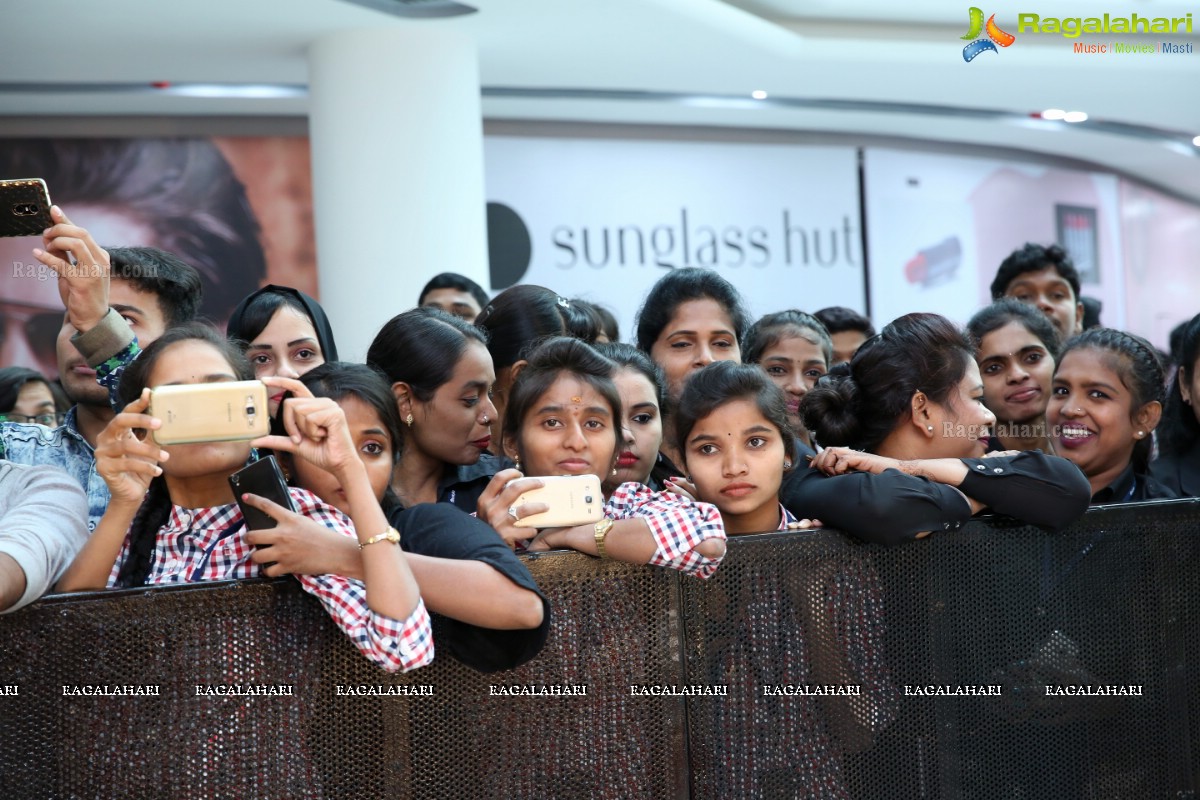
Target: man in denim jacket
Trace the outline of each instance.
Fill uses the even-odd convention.
[[[97,436],[115,415],[111,403],[122,368],[139,353],[139,344],[148,345],[170,327],[194,319],[201,300],[201,281],[197,271],[174,256],[153,248],[114,248],[111,253],[96,245],[86,230],[72,224],[56,206],[51,211],[56,224],[43,235],[44,250],[34,250],[35,258],[58,273],[58,290],[67,311],[56,344],[58,368],[65,391],[74,404],[60,427],[52,429],[36,424],[0,423],[0,456],[14,463],[55,466],[71,475],[87,493],[89,531],[94,529],[110,501],[108,487],[96,471],[93,447]]]

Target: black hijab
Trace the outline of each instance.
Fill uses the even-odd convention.
[[[248,344],[260,334],[281,304],[292,305],[282,298],[289,297],[298,302],[304,309],[313,326],[325,362],[334,362],[339,360],[331,326],[324,311],[317,301],[295,288],[270,284],[245,297],[233,311],[227,323],[227,338]],[[255,302],[262,296],[275,295],[282,297],[278,302],[268,303]]]

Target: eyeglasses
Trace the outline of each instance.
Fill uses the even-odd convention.
[[[13,326],[21,325],[25,338],[31,350],[43,362],[53,364],[56,359],[56,340],[63,323],[63,311],[50,311],[41,306],[32,306],[21,303],[0,299],[0,346],[7,339]]]
[[[12,412],[10,413],[0,414],[0,422],[29,423],[43,425],[49,427],[56,427],[60,425],[64,422],[66,416],[66,412],[51,412],[34,415],[28,415]]]

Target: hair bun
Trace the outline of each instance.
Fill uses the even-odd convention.
[[[820,380],[817,386],[808,392],[801,403],[800,412],[805,426],[822,447],[841,446],[856,446],[860,437],[859,412],[860,389],[850,372],[849,364],[839,364]]]

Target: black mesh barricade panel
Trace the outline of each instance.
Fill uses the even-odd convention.
[[[661,570],[556,553],[529,562],[555,609],[550,642],[536,661],[512,672],[481,676],[443,656],[432,667],[393,677],[364,659],[314,601],[288,580],[57,597],[0,619],[0,798],[682,798],[1127,798],[1193,798],[1200,771],[1194,743],[1200,727],[1200,503],[1096,509],[1071,530],[1056,535],[991,521],[890,550],[858,544],[832,532],[758,535],[731,541],[725,564],[707,583]],[[224,686],[257,687],[258,696],[221,696]]]
[[[687,681],[727,686],[725,697],[694,696],[688,702],[692,795],[697,798],[1046,798],[1192,798],[1200,768],[1194,745],[1198,685],[1200,515],[1194,502],[1096,509],[1072,529],[1057,535],[995,522],[891,549],[864,546],[824,534],[763,534],[736,541],[717,575],[706,584],[683,583]]]
[[[679,683],[677,582],[669,572],[572,555],[532,558],[530,567],[554,607],[550,642],[536,661],[509,672],[483,676],[444,657],[424,669],[394,677],[367,661],[294,581],[240,583],[49,599],[0,621],[0,686],[17,686],[19,695],[0,696],[0,798],[390,798],[665,798],[686,796],[683,703],[676,698],[630,696],[629,685]],[[208,693],[245,685],[279,687],[274,695],[228,697]],[[156,687],[159,695],[64,696],[68,692]]]

